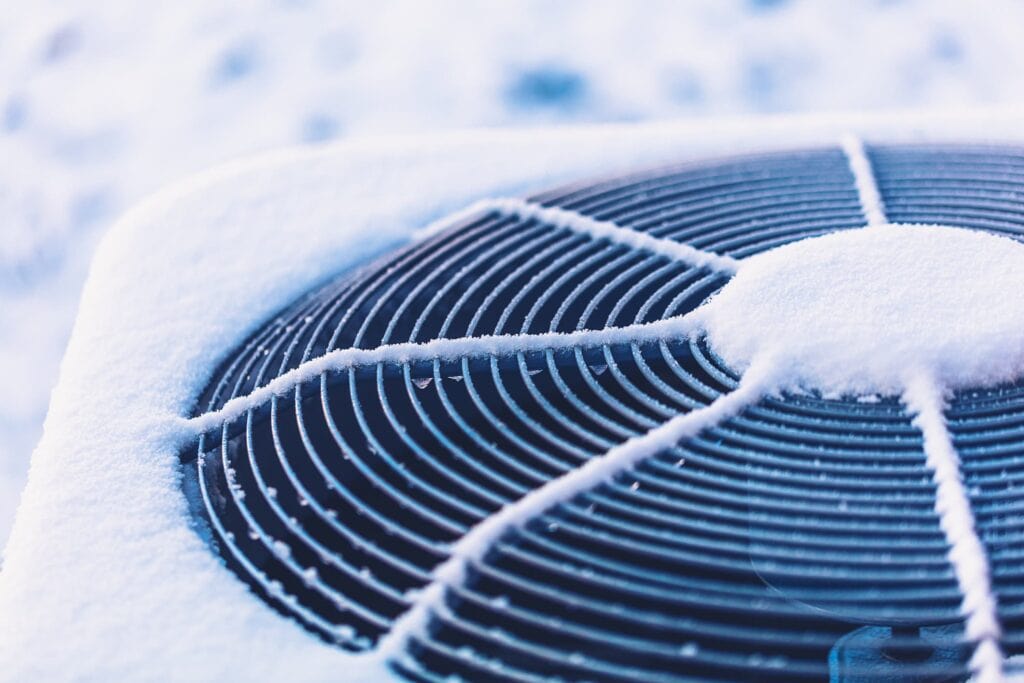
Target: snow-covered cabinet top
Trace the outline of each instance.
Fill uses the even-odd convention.
[[[1001,681],[1024,643],[1015,601],[1024,581],[1022,532],[1010,517],[1024,461],[1016,436],[1024,427],[1024,250],[1018,196],[1024,192],[1024,149],[951,141],[969,129],[1010,130],[1014,116],[962,120],[788,121],[469,134],[439,140],[363,142],[323,152],[297,152],[217,170],[155,198],[125,219],[99,251],[0,580],[0,679],[287,680],[481,680],[856,680],[905,673]]]

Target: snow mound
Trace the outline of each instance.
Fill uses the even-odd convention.
[[[987,386],[1020,377],[1024,372],[1024,248],[1018,241],[983,232],[942,226],[881,225],[860,230],[839,232],[788,244],[742,261],[737,275],[704,307],[703,314],[709,342],[727,363],[744,371],[758,355],[772,356],[795,386],[828,394],[899,394],[913,375],[926,372],[947,389]]]

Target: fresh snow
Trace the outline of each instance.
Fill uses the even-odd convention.
[[[969,664],[974,673],[976,683],[999,683],[1004,680],[1003,655],[999,643],[1000,629],[996,601],[991,588],[990,570],[985,549],[976,531],[971,505],[959,470],[960,462],[944,419],[944,390],[929,373],[925,372],[909,378],[903,399],[908,408],[916,414],[915,423],[922,432],[927,466],[932,470],[937,493],[935,508],[940,520],[940,525],[950,546],[949,555],[963,599],[961,610],[966,616],[965,635],[978,643]]]
[[[788,119],[461,134],[433,139],[352,142],[321,151],[296,151],[218,169],[162,193],[121,220],[100,246],[66,355],[0,577],[0,681],[136,680],[335,680],[341,671],[351,681],[382,679],[377,658],[351,655],[321,643],[253,597],[194,533],[181,488],[177,452],[195,433],[185,418],[219,360],[278,309],[330,276],[403,241],[448,214],[484,197],[516,196],[552,183],[639,166],[779,147],[837,144],[840,133],[853,129],[872,141],[949,140],[981,130],[991,139],[1019,139],[1019,111],[980,116]],[[741,409],[751,397],[740,394],[717,405]],[[752,259],[740,263],[736,280],[755,270]],[[885,237],[887,227],[872,227],[855,234]],[[786,366],[770,365],[772,377],[784,381]],[[769,344],[762,351],[775,362],[777,348]],[[702,419],[698,410],[682,434]],[[384,347],[378,354],[413,352]]]
[[[863,143],[856,135],[848,134],[843,137],[841,144],[848,161],[849,166],[854,178],[862,212],[868,226],[883,225],[888,223],[885,210],[870,161],[867,156]]]
[[[704,307],[702,317],[712,346],[732,367],[745,368],[760,353],[773,352],[795,386],[832,394],[901,394],[911,376],[926,370],[946,389],[989,386],[1024,375],[1024,297],[1012,294],[1024,291],[1024,243],[985,232],[938,226],[886,225],[838,232],[781,246],[743,261],[736,276]]]
[[[707,268],[731,275],[736,271],[739,262],[731,257],[701,250],[677,241],[657,238],[644,232],[623,228],[611,222],[598,220],[558,207],[544,207],[515,197],[479,202],[476,207],[481,210],[494,209],[507,214],[516,215],[525,219],[533,219],[590,236],[595,239],[602,239],[634,249],[668,257],[690,266]]]
[[[610,328],[563,333],[555,332],[532,334],[492,335],[434,340],[422,343],[401,343],[385,345],[372,349],[351,348],[334,350],[304,363],[248,394],[232,398],[222,408],[183,421],[183,431],[196,435],[207,432],[240,417],[250,410],[268,403],[272,397],[285,395],[301,384],[326,372],[382,363],[401,363],[507,355],[515,353],[568,348],[583,348],[614,344],[688,338],[696,328],[694,318],[682,316],[657,321]]]

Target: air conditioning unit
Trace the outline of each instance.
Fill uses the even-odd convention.
[[[0,680],[579,681],[995,681],[1011,679],[1024,639],[1024,400],[1024,155],[1017,111],[979,115],[803,118],[472,133],[427,140],[368,141],[276,155],[211,171],[148,201],[111,230],[96,257],[0,576]]]

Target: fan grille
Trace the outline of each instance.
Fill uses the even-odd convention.
[[[866,624],[890,629],[897,648],[908,627],[917,627],[944,657],[901,660],[900,671],[927,680],[954,680],[965,675],[970,648],[963,635],[962,597],[949,561],[919,432],[897,400],[863,402],[790,396],[768,399],[510,531],[445,594],[444,606],[391,666],[412,680],[817,680],[830,676],[829,653],[843,636]],[[344,649],[368,652],[410,606],[451,544],[502,506],[675,415],[699,409],[736,387],[738,377],[700,341],[665,340],[424,361],[382,362],[326,372],[207,434],[185,455],[188,492],[198,520],[227,564],[272,606]],[[548,223],[495,210],[481,213],[316,290],[281,313],[226,359],[201,397],[196,412],[209,412],[332,350],[494,335],[597,330],[665,319],[691,311],[727,281],[728,276]],[[801,238],[864,225],[854,180],[841,149],[823,149],[706,162],[554,190],[532,200],[738,259]],[[947,415],[993,572],[1007,652],[1021,651],[1024,625],[1020,499],[1024,389],[1010,387],[956,396]],[[900,146],[868,149],[890,221],[936,222],[1021,235],[1024,155],[1002,148]]]

